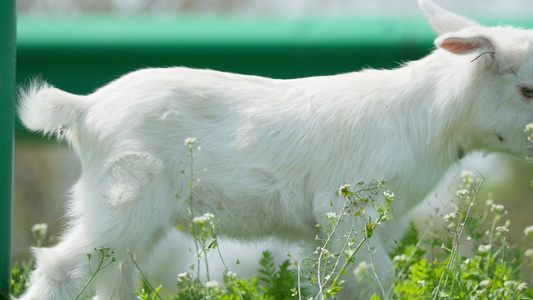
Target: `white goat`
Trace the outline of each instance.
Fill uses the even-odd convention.
[[[52,248],[34,250],[38,263],[23,299],[73,299],[90,276],[86,255],[98,247],[111,247],[117,262],[100,272],[91,284],[89,293],[96,293],[95,299],[134,299],[135,270],[126,251],[130,250],[140,262],[146,259],[155,243],[175,224],[187,224],[190,219],[187,199],[174,196],[188,194],[190,178],[179,171],[188,168],[183,140],[196,136],[202,148],[195,158],[195,167],[207,170],[200,174],[201,182],[194,188],[195,212],[215,214],[223,235],[244,241],[273,236],[288,241],[302,241],[316,247],[315,236],[321,232],[314,226],[331,210],[329,202],[342,184],[388,178],[388,188],[395,193],[393,218],[369,240],[373,253],[362,250],[355,258],[359,261],[372,261],[383,285],[390,285],[395,272],[387,253],[405,226],[405,214],[434,188],[448,168],[472,151],[503,152],[519,158],[533,155],[533,145],[526,140],[524,126],[533,121],[533,32],[515,27],[486,27],[442,9],[428,0],[420,0],[419,4],[439,36],[435,42],[437,49],[428,56],[393,70],[369,70],[339,75],[283,80],[183,68],[145,69],[128,74],[87,96],[74,95],[42,83],[33,85],[21,94],[19,114],[27,128],[57,135],[68,140],[81,160],[82,175],[73,189],[69,210],[70,223],[60,242]],[[356,298],[363,289],[349,271],[343,299]],[[375,219],[377,212],[368,206],[366,213]]]

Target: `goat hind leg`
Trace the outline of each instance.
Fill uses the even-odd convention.
[[[100,299],[136,299],[133,293],[136,274],[127,250],[131,250],[140,260],[148,255],[156,240],[160,238],[170,223],[171,208],[164,206],[169,203],[165,198],[171,198],[168,183],[164,180],[155,180],[157,173],[154,167],[159,168],[151,156],[132,155],[118,159],[102,176],[85,172],[74,188],[70,210],[71,225],[59,244],[52,248],[36,250],[37,269],[32,273],[28,290],[21,299],[27,300],[36,299],[74,299],[95,272],[99,270],[87,290],[95,291]],[[113,258],[117,261],[100,270],[101,262],[104,266],[110,263]],[[108,252],[100,249],[110,248]]]

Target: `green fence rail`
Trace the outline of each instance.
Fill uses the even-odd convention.
[[[288,18],[270,17],[252,18],[229,16],[142,16],[84,15],[53,17],[23,16],[18,21],[17,82],[21,83],[36,75],[40,75],[59,87],[77,93],[87,93],[126,72],[149,66],[171,66],[180,65],[199,68],[206,68],[280,78],[289,78],[347,72],[367,67],[378,68],[392,68],[403,61],[417,59],[427,54],[433,47],[434,33],[422,17],[348,17],[324,18],[312,17]],[[532,19],[522,19],[509,22],[527,27],[533,25]],[[501,20],[485,20],[490,24],[499,24]]]
[[[0,2],[0,162],[1,166],[0,171],[0,237],[1,244],[0,249],[0,299],[9,299],[10,281],[10,262],[11,252],[10,248],[11,234],[12,206],[12,184],[13,162],[13,151],[14,107],[15,69],[16,25],[15,0],[5,0]]]
[[[420,58],[431,48],[434,35],[428,25],[421,19],[354,18],[261,18],[257,19],[229,16],[129,17],[105,16],[95,15],[54,18],[42,17],[19,16],[18,55],[18,81],[22,82],[32,75],[39,74],[61,88],[80,93],[86,93],[123,73],[147,66],[167,66],[182,65],[199,68],[206,68],[283,78],[329,74],[351,71],[367,66],[376,67],[394,67],[400,61]]]

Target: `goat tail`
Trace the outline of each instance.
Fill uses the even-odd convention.
[[[58,89],[44,82],[38,81],[34,81],[28,88],[19,90],[18,114],[24,126],[30,130],[35,131],[39,131],[45,134],[56,134],[59,138],[65,129],[71,129],[78,121],[83,111],[85,105],[84,96],[75,95]]]

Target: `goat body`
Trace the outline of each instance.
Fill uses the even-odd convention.
[[[315,236],[321,234],[314,224],[323,220],[336,191],[342,184],[386,178],[390,189],[395,195],[393,218],[368,240],[372,253],[362,248],[355,260],[372,262],[383,286],[390,286],[395,273],[387,254],[393,240],[401,235],[407,211],[420,202],[438,183],[450,166],[472,151],[502,152],[521,158],[533,155],[533,148],[524,135],[524,126],[533,121],[532,95],[533,77],[532,32],[514,27],[486,27],[444,10],[429,1],[420,0],[420,5],[439,36],[436,40],[437,49],[428,56],[393,70],[368,70],[338,75],[284,80],[184,68],[145,69],[130,73],[86,96],[71,94],[39,82],[22,92],[18,113],[27,128],[57,135],[68,140],[80,158],[83,173],[72,191],[69,213],[70,223],[60,242],[50,249],[34,249],[38,264],[23,299],[73,299],[90,277],[87,254],[99,247],[111,247],[118,262],[101,271],[91,284],[89,293],[96,293],[95,299],[134,299],[135,273],[127,249],[140,261],[147,259],[153,246],[175,224],[187,225],[190,221],[188,195],[191,170],[201,180],[193,189],[194,213],[213,213],[219,221],[220,234],[242,240],[253,240],[274,236],[286,241],[301,241],[316,247]],[[348,272],[343,299],[353,298],[363,294],[363,286]],[[190,169],[184,139],[196,137],[202,149],[194,154],[194,170]],[[379,214],[369,205],[365,213],[374,220]],[[366,286],[367,293],[380,289]]]

